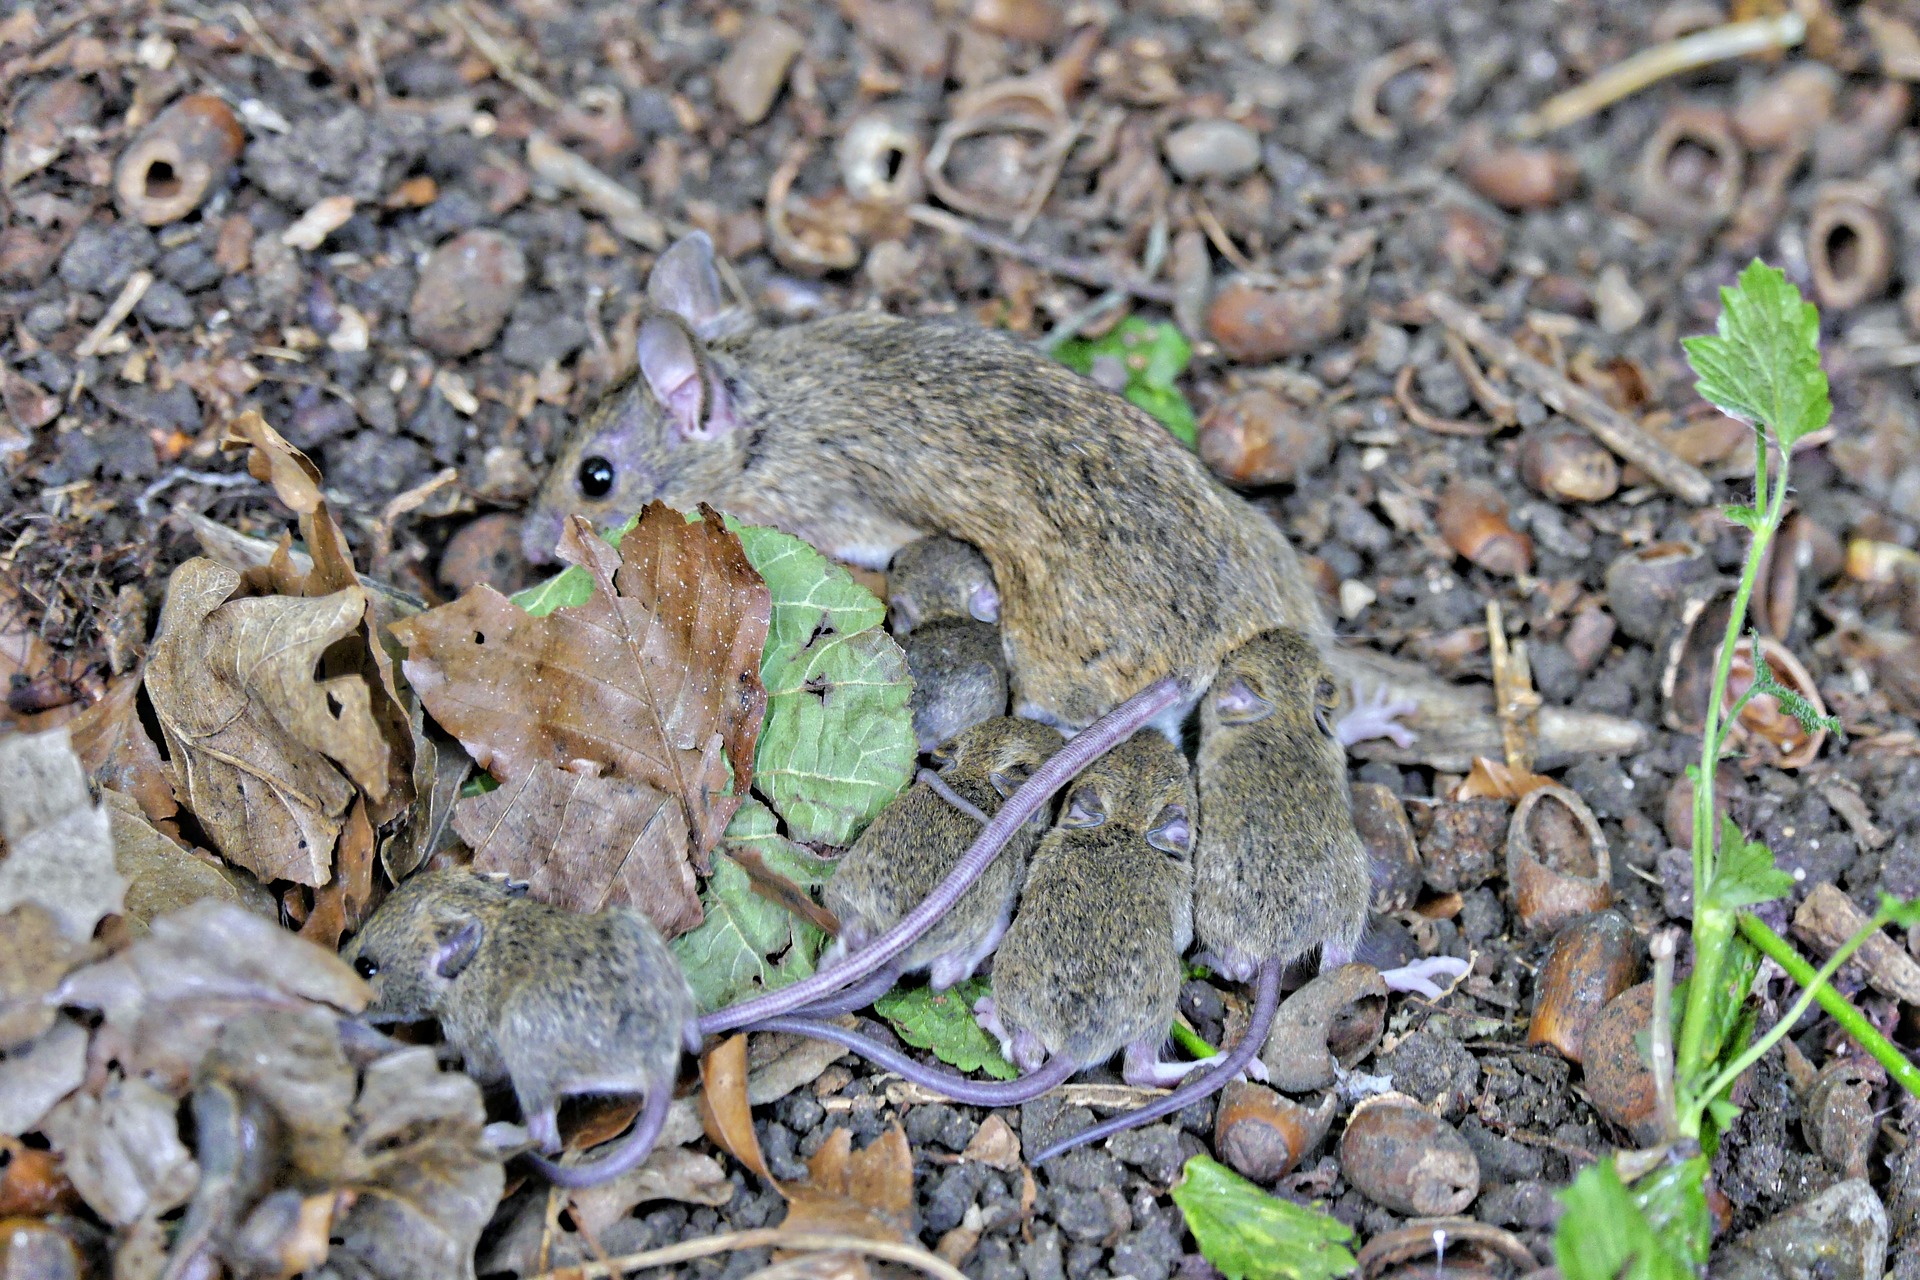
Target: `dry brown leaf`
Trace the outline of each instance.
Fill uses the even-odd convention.
[[[851,1148],[851,1130],[837,1128],[810,1161],[808,1183],[780,1187],[790,1202],[790,1211],[781,1226],[792,1230],[850,1234],[878,1240],[903,1241],[913,1239],[913,1211],[912,1154],[903,1130],[897,1122],[870,1145],[856,1153]]]
[[[961,1156],[965,1160],[977,1161],[1000,1171],[1009,1172],[1021,1165],[1021,1146],[1019,1138],[998,1114],[990,1114],[970,1141]]]
[[[0,914],[0,1051],[9,1051],[33,1041],[53,1025],[59,1002],[54,993],[67,973],[92,957],[93,947],[66,938],[52,913],[37,903],[27,902]]]
[[[399,622],[393,628],[408,650],[405,673],[433,717],[457,736],[481,765],[503,781],[518,779],[542,762],[564,769],[585,760],[615,777],[652,786],[681,800],[701,859],[712,849],[749,790],[753,754],[767,697],[758,677],[770,606],[770,595],[734,537],[709,507],[695,523],[656,501],[615,549],[602,542],[584,519],[573,518],[558,550],[562,559],[585,567],[596,585],[589,601],[534,619],[489,587],[476,587],[454,603]]]
[[[331,950],[337,950],[343,934],[358,929],[367,916],[373,890],[375,833],[367,813],[366,796],[357,797],[346,818],[336,850],[334,879],[315,892],[313,909],[299,930],[301,936]]]
[[[99,1096],[83,1092],[66,1099],[47,1116],[41,1128],[54,1150],[63,1156],[65,1172],[88,1205],[114,1226],[125,1227],[146,1216],[161,1214],[186,1202],[198,1182],[198,1167],[179,1137],[176,1099],[138,1078],[111,1080]]]
[[[87,941],[102,918],[122,910],[126,883],[115,869],[111,828],[106,810],[93,802],[84,770],[73,750],[66,727],[35,734],[16,733],[0,739],[0,836],[4,836],[7,853],[0,861],[0,912],[34,901],[51,913],[70,940]]]
[[[135,671],[111,681],[103,698],[76,717],[68,727],[75,750],[91,779],[102,787],[120,792],[136,801],[149,822],[171,825],[179,810],[171,774],[138,716],[138,699],[142,683],[142,672]]]
[[[101,791],[111,824],[116,868],[128,883],[123,914],[134,936],[145,936],[150,920],[208,897],[244,906],[269,919],[277,918],[273,897],[243,872],[219,864],[209,855],[201,855],[178,844],[148,822],[132,799],[113,790]]]
[[[533,897],[575,911],[594,912],[610,906],[629,906],[644,912],[669,939],[699,924],[702,917],[695,879],[687,858],[689,837],[683,805],[647,784],[566,771],[541,761],[519,778],[483,795],[461,799],[454,808],[453,829],[473,849],[475,869],[503,872],[528,883]]]
[[[194,558],[173,573],[146,673],[147,690],[168,742],[178,792],[222,855],[266,880],[287,879],[314,887],[331,878],[333,851],[357,785],[371,796],[385,796],[392,753],[372,715],[370,685],[356,673],[315,679],[323,653],[361,626],[367,594],[356,585],[316,599],[284,597],[230,599],[241,585],[240,574],[207,558]]]
[[[748,1036],[741,1034],[730,1037],[703,1055],[699,1063],[703,1089],[697,1098],[703,1126],[708,1138],[749,1170],[784,1193],[784,1188],[768,1173],[753,1125],[747,1091],[748,1069]]]
[[[1478,798],[1495,798],[1515,800],[1540,787],[1554,784],[1551,779],[1529,771],[1515,769],[1501,762],[1485,757],[1475,757],[1468,775],[1454,789],[1452,800],[1461,801]]]
[[[574,1192],[570,1212],[576,1222],[597,1237],[640,1205],[664,1200],[716,1207],[729,1203],[735,1191],[721,1163],[709,1155],[677,1147],[654,1150],[641,1167],[612,1181]]]

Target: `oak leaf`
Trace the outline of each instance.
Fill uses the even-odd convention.
[[[391,750],[373,715],[369,683],[356,673],[317,679],[314,675],[329,647],[358,630],[368,604],[365,590],[355,585],[315,599],[280,596],[233,599],[242,575],[206,558],[195,558],[174,571],[149,661],[145,683],[171,755],[177,791],[222,856],[262,877],[319,886],[331,879],[333,850],[357,787],[371,795],[386,796]]]
[[[456,735],[478,763],[504,782],[520,779],[541,763],[562,769],[599,766],[610,776],[662,790],[683,805],[695,852],[704,860],[747,794],[766,695],[758,674],[769,609],[768,591],[718,514],[704,506],[696,523],[656,501],[614,549],[595,535],[586,520],[573,518],[558,550],[561,558],[584,568],[593,579],[593,595],[582,603],[533,618],[490,587],[476,587],[454,603],[394,624],[393,631],[409,649],[403,671],[436,721]]]

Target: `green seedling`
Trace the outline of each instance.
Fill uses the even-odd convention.
[[[1229,1280],[1318,1280],[1351,1274],[1358,1266],[1347,1246],[1353,1238],[1353,1230],[1325,1213],[1265,1194],[1259,1187],[1208,1156],[1191,1157],[1170,1192],[1205,1258]]]

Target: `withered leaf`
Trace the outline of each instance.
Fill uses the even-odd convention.
[[[23,903],[0,915],[0,1052],[25,1045],[52,1027],[59,1001],[54,996],[62,979],[72,970],[92,957],[93,948],[65,937],[52,913],[36,903]]]
[[[771,602],[766,588],[717,514],[705,507],[695,523],[656,501],[614,549],[598,538],[584,519],[573,519],[559,549],[562,558],[585,568],[595,581],[589,600],[535,619],[487,586],[475,588],[454,603],[396,623],[393,629],[409,650],[404,672],[432,716],[457,736],[479,763],[503,781],[518,779],[543,762],[564,769],[577,760],[601,766],[612,776],[658,788],[683,803],[698,855],[709,853],[746,795],[766,696],[758,674]]]
[[[132,799],[116,791],[103,789],[102,795],[111,823],[116,867],[127,882],[123,915],[135,936],[145,936],[149,920],[208,897],[243,906],[270,919],[277,918],[273,897],[243,872],[216,864],[210,855],[203,856],[181,846],[150,824]]]
[[[644,912],[669,939],[687,931],[702,920],[695,880],[687,859],[688,837],[684,807],[668,795],[644,783],[567,771],[540,761],[520,777],[488,793],[459,800],[454,809],[453,828],[473,850],[475,869],[504,872],[529,884],[532,897],[577,911],[594,912],[609,906],[628,906]]]
[[[76,717],[68,726],[76,754],[95,783],[134,798],[150,823],[163,823],[174,819],[178,811],[171,773],[136,712],[143,673],[135,671],[111,681],[103,698]]]
[[[0,1134],[17,1137],[36,1128],[51,1108],[83,1083],[86,1073],[88,1034],[79,1024],[61,1017],[47,1032],[31,1044],[0,1057]]]
[[[1518,769],[1487,757],[1474,757],[1469,775],[1453,790],[1452,799],[1459,801],[1480,798],[1516,800],[1539,787],[1552,784],[1552,779],[1527,770]]]
[[[36,734],[13,734],[0,739],[0,836],[4,836],[8,850],[0,865],[0,912],[31,901],[51,913],[69,939],[82,942],[90,938],[102,917],[121,911],[126,883],[115,869],[111,829],[106,810],[92,801],[84,771],[72,748],[68,730],[64,727]]]
[[[210,560],[196,557],[174,571],[146,673],[146,685],[172,757],[177,790],[223,856],[262,877],[318,886],[330,879],[334,847],[357,784],[371,796],[385,796],[391,752],[372,715],[369,685],[355,673],[316,680],[314,674],[329,646],[356,632],[366,609],[366,594],[356,586],[314,599],[283,597],[229,599],[240,586],[240,574]]]
[[[41,1128],[55,1151],[63,1156],[67,1174],[87,1204],[114,1226],[125,1227],[144,1216],[165,1212],[187,1201],[198,1180],[198,1167],[179,1137],[176,1100],[142,1079],[113,1079],[99,1097],[85,1092],[73,1095],[50,1112]]]

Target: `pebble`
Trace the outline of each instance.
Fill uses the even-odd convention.
[[[516,513],[494,512],[466,523],[449,541],[440,561],[439,578],[456,592],[462,592],[484,583],[504,592],[518,590],[533,575],[522,553],[520,537],[521,517]],[[795,1125],[783,1115],[782,1123],[792,1130],[803,1131],[812,1128],[818,1117],[806,1124]]]
[[[156,280],[149,287],[137,305],[136,312],[140,317],[156,327],[178,329],[190,328],[196,320],[196,313],[191,303],[181,289],[166,280]]]
[[[1052,1214],[1053,1220],[1068,1237],[1081,1242],[1093,1242],[1104,1238],[1111,1229],[1110,1217],[1104,1200],[1097,1191],[1063,1191],[1055,1194]]]
[[[940,1104],[927,1104],[913,1109],[906,1118],[905,1131],[908,1138],[916,1147],[933,1143],[955,1152],[962,1151],[971,1139],[973,1127],[966,1117],[953,1107]]]
[[[1232,121],[1215,119],[1195,121],[1175,129],[1165,140],[1165,152],[1170,165],[1181,178],[1192,182],[1209,178],[1236,179],[1251,173],[1260,164],[1260,146],[1258,136],[1244,125]]]
[[[804,46],[804,40],[794,28],[777,17],[762,16],[747,25],[714,74],[716,95],[745,125],[757,124],[768,115],[793,63]]]
[[[1207,312],[1208,332],[1233,359],[1250,362],[1269,361],[1316,350],[1345,332],[1347,311],[1342,282],[1336,281],[1306,287],[1290,286],[1273,287],[1236,276],[1222,284]]]
[[[1050,1223],[1039,1223],[1034,1226],[1031,1240],[1020,1246],[1018,1252],[1027,1280],[1064,1280],[1065,1274],[1063,1242],[1060,1231]]]
[[[1459,1042],[1427,1025],[1409,1036],[1390,1053],[1376,1058],[1376,1070],[1392,1077],[1395,1089],[1431,1105],[1438,1103],[1440,1114],[1450,1119],[1458,1119],[1477,1092],[1481,1074],[1479,1063]]]
[[[104,297],[115,296],[133,272],[153,262],[159,253],[153,234],[147,228],[131,221],[117,221],[108,225],[92,222],[81,228],[61,257],[57,269],[60,279],[71,289]]]
[[[987,1170],[982,1166],[968,1162],[950,1166],[933,1179],[926,1189],[922,1214],[923,1229],[935,1233],[943,1233],[960,1225],[968,1209],[974,1202],[987,1176]]]
[[[1867,1182],[1855,1179],[1839,1183],[1766,1222],[1714,1255],[1709,1271],[1719,1280],[1876,1280],[1884,1274],[1889,1237],[1889,1222],[1886,1209]]]
[[[1126,1131],[1114,1137],[1109,1144],[1109,1151],[1122,1162],[1137,1169],[1149,1179],[1160,1184],[1170,1184],[1178,1174],[1188,1156],[1200,1152],[1199,1144],[1186,1137],[1176,1125],[1163,1123]]]
[[[488,345],[500,331],[527,282],[527,262],[518,244],[496,231],[476,230],[460,234],[438,246],[429,256],[409,305],[409,329],[415,339],[438,354],[449,357],[465,355]]]

